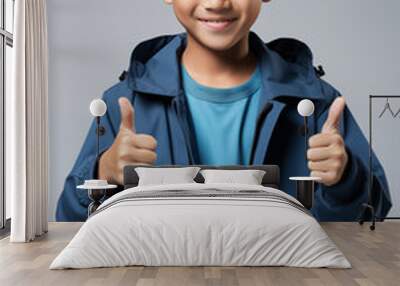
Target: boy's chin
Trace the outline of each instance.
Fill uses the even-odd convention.
[[[231,37],[216,36],[214,37],[210,36],[206,35],[208,36],[197,36],[193,37],[195,41],[196,41],[202,46],[210,50],[222,52],[222,51],[226,51],[230,49],[237,44],[238,40]]]

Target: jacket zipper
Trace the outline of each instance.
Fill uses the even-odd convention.
[[[250,161],[249,165],[253,165],[253,163],[255,159],[255,153],[261,130],[262,127],[266,117],[271,110],[272,110],[273,104],[270,102],[266,102],[262,108],[262,109],[256,120],[256,126],[253,139],[250,156]]]
[[[178,94],[178,98],[173,99],[175,100],[175,104],[179,121],[178,123],[181,127],[183,131],[184,136],[184,140],[187,148],[186,147],[189,162],[187,163],[190,165],[195,163],[194,155],[193,152],[192,148],[193,146],[190,135],[191,134],[189,128],[188,124],[189,124],[187,116],[188,116],[186,102],[183,94]]]

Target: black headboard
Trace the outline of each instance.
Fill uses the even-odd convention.
[[[279,189],[280,179],[280,171],[279,166],[275,165],[226,165],[222,166],[200,165],[190,165],[199,167],[203,169],[210,169],[233,170],[242,170],[255,169],[267,171],[262,180],[262,185],[267,187],[271,187]],[[137,167],[156,167],[161,168],[188,167],[181,165],[163,165],[159,166],[137,165],[130,165],[124,167],[124,189],[125,189],[137,186],[139,178],[135,170],[133,170]],[[203,183],[204,179],[200,173],[195,177],[195,181],[199,183]]]

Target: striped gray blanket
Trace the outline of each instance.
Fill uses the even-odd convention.
[[[208,200],[212,199],[247,200],[251,200],[253,199],[258,201],[263,200],[291,206],[309,215],[312,215],[306,208],[294,199],[289,199],[285,196],[276,193],[263,190],[253,190],[249,189],[228,191],[229,190],[221,190],[214,188],[204,188],[201,190],[187,190],[183,189],[169,190],[143,191],[131,192],[117,197],[119,198],[108,203],[106,202],[96,211],[91,215],[91,217],[106,210],[111,207],[123,202],[134,201],[163,200],[194,200],[192,199],[201,200],[201,199]]]

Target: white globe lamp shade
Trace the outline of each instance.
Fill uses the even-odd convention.
[[[104,115],[106,113],[107,109],[106,103],[101,99],[96,99],[92,101],[90,105],[90,111],[92,115],[96,117],[100,117]]]
[[[297,108],[299,114],[304,117],[308,117],[312,115],[314,113],[314,109],[315,109],[314,105],[312,101],[307,99],[303,99],[305,100],[301,100],[298,105]]]

